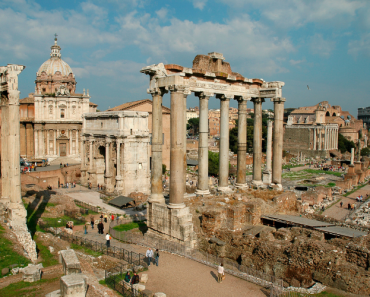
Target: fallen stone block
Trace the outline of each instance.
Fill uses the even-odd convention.
[[[55,290],[57,291],[54,291],[45,295],[45,297],[61,297],[61,295],[60,290]]]
[[[5,275],[9,273],[9,268],[5,267],[7,268],[3,268],[1,272],[3,276],[4,275]]]
[[[141,292],[144,296],[149,297],[153,297],[153,295],[152,291],[151,291],[147,289],[146,289]]]
[[[84,297],[86,296],[87,284],[87,276],[82,274],[73,274],[69,275],[66,275],[60,278],[60,295],[64,297]]]
[[[81,273],[81,268],[80,263],[78,259],[74,250],[70,249],[71,250],[62,250],[59,255],[60,257],[59,262],[63,264],[63,271],[65,275],[67,275]]]
[[[154,294],[153,297],[166,297],[166,294],[162,292],[158,292]]]
[[[12,274],[15,275],[19,273],[19,269],[21,268],[17,267],[15,269],[14,267],[11,271]]]
[[[143,291],[145,290],[145,286],[141,284],[136,284],[132,285],[132,288],[137,291]]]
[[[30,265],[26,267],[19,270],[19,271],[23,273],[23,281],[26,282],[33,282],[37,281],[41,279],[41,273],[42,264],[34,265],[30,264]]]
[[[51,254],[52,253],[54,252],[54,248],[51,246],[49,246],[49,250]]]
[[[147,284],[148,278],[148,274],[142,274],[140,278],[140,282],[145,284],[146,282]]]

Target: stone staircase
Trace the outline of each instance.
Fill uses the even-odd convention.
[[[81,164],[81,160],[79,158],[65,157],[59,157],[55,159],[51,161],[50,160],[50,165],[59,165],[61,162],[63,165],[68,163],[69,167],[71,165]]]

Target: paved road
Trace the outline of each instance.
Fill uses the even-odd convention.
[[[331,217],[339,220],[343,220],[350,212],[348,209],[348,204],[356,204],[356,208],[357,207],[362,203],[356,201],[356,197],[360,195],[363,195],[363,197],[366,197],[366,194],[370,195],[370,185],[366,185],[366,186],[349,195],[348,197],[342,197],[343,207],[340,207],[340,203],[339,201],[335,204],[323,212],[323,215],[328,215],[326,216]]]

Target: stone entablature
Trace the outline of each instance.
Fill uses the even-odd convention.
[[[135,111],[118,111],[116,112],[110,112],[88,113],[83,115],[82,146],[82,156],[81,183],[85,185],[91,184],[94,188],[98,185],[104,187],[107,192],[123,195],[128,195],[133,192],[141,192],[147,194],[150,192],[150,173],[149,150],[150,136],[148,126],[148,113]]]

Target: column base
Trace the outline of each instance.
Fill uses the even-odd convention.
[[[275,190],[279,190],[277,191],[283,190],[283,188],[281,184],[273,184],[275,183],[272,184],[269,186]]]
[[[245,189],[249,188],[248,184],[246,183],[243,184],[237,183],[235,185],[236,188],[241,189]]]
[[[217,191],[224,193],[228,193],[233,191],[232,190],[231,188],[227,186],[228,187],[218,187]]]
[[[183,203],[175,204],[177,203],[170,203],[166,206],[170,209],[181,209],[186,207],[187,206]]]
[[[272,180],[272,172],[270,170],[267,170],[263,171],[262,176],[263,174],[262,181],[263,179],[263,183],[267,184],[271,184]]]
[[[252,186],[259,187],[263,186],[263,182],[260,180],[252,180]]]
[[[210,191],[207,189],[208,190],[203,190],[197,189],[195,192],[195,193],[197,196],[210,195]]]
[[[151,194],[148,200],[148,202],[152,203],[156,203],[165,204],[165,199],[163,194],[162,193],[160,194]]]

